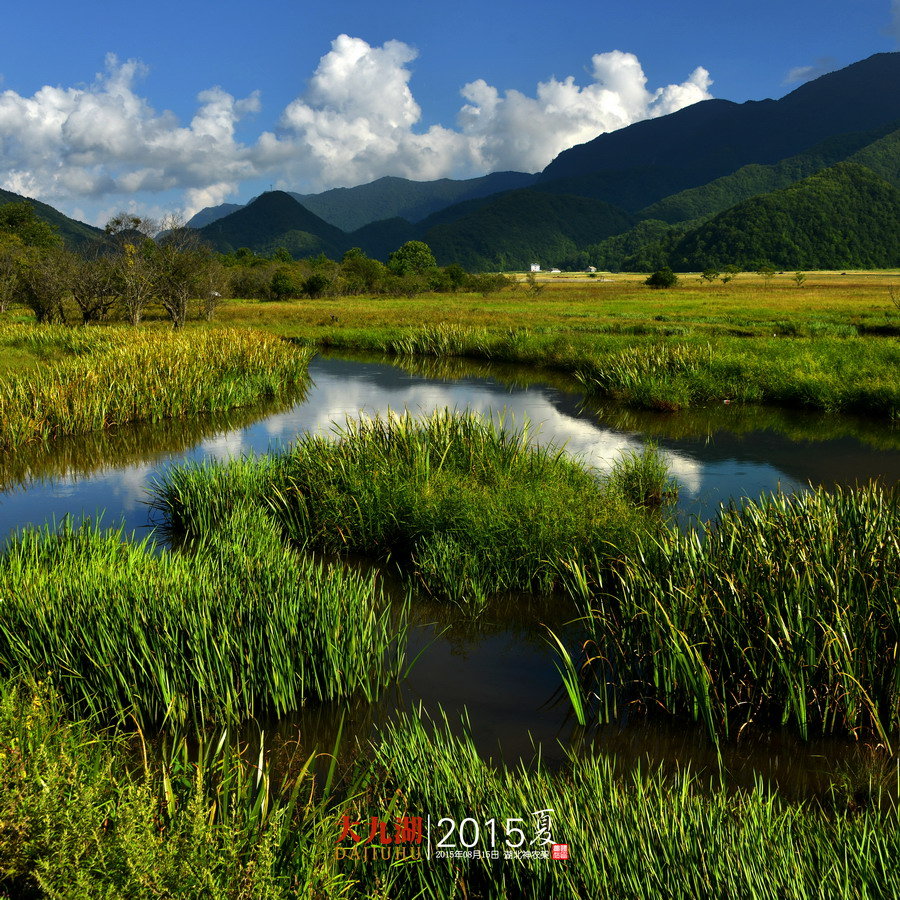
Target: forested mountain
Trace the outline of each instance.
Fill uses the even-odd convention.
[[[17,202],[25,202],[32,206],[39,217],[54,226],[66,244],[74,249],[83,249],[104,241],[105,237],[103,230],[70,218],[47,204],[9,191],[0,190],[0,205]]]
[[[432,248],[440,264],[455,262],[472,271],[522,269],[537,261],[564,259],[586,243],[592,243],[627,229],[632,221],[628,214],[610,204],[586,198],[549,194],[530,189],[510,192],[494,198],[447,223],[430,225],[426,219],[421,236]]]
[[[272,191],[263,194],[245,207],[200,229],[201,236],[220,252],[231,252],[245,246],[259,253],[271,253],[282,246],[297,258],[322,253],[332,257],[339,257],[347,247],[347,237],[345,233],[326,222],[308,210],[284,191]]]
[[[425,182],[418,182],[403,178],[387,176],[370,183],[351,188],[337,188],[317,194],[290,193],[295,199],[324,220],[348,232],[380,220],[403,218],[410,222],[418,222],[436,211],[457,203],[531,185],[538,176],[517,172],[499,172],[473,179],[461,180],[443,179]]]
[[[654,219],[672,223],[710,217],[750,197],[786,187],[835,163],[849,159],[867,165],[882,177],[900,187],[900,175],[897,171],[900,162],[900,131],[896,122],[884,128],[870,132],[834,136],[807,151],[768,166],[753,164],[741,168],[731,174],[714,180],[704,185],[671,195],[641,210],[637,215],[643,219]]]
[[[723,100],[707,100],[661,118],[637,123],[560,154],[539,177],[509,171],[463,181],[443,180],[419,183],[391,176],[354,188],[301,196],[273,190],[203,226],[200,233],[217,249],[227,252],[245,247],[266,255],[283,248],[296,258],[325,254],[336,259],[353,246],[382,261],[406,240],[425,240],[441,264],[458,263],[473,271],[521,269],[536,261],[544,267],[648,270],[668,265],[677,270],[770,262],[782,268],[900,266],[897,196],[900,178],[900,53],[880,54],[806,84],[781,99],[738,104]],[[72,220],[45,204],[29,201],[43,218],[57,226],[67,243],[78,248],[103,237],[102,231]],[[229,206],[203,210],[191,223],[209,221]],[[1,191],[0,203],[25,198]]]
[[[749,101],[741,104],[719,99],[704,101],[659,118],[642,121],[562,152],[541,174],[538,186],[605,199],[633,212],[678,191],[708,183],[751,163],[770,165],[796,155],[833,136],[878,129],[900,118],[900,53],[882,53],[809,82],[779,100]]]
[[[691,231],[676,244],[670,255],[670,263],[674,269],[694,271],[733,264],[749,269],[768,262],[779,268],[878,268],[896,266],[900,259],[900,191],[867,168],[856,163],[844,162],[828,168],[786,188],[744,201]]]

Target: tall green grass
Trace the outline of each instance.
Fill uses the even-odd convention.
[[[725,785],[707,785],[685,772],[668,777],[648,766],[622,776],[612,758],[598,755],[573,756],[559,772],[540,765],[498,766],[482,760],[467,733],[443,723],[433,727],[411,716],[387,728],[375,748],[377,764],[384,771],[381,798],[398,791],[409,814],[431,816],[432,848],[450,826],[437,824],[445,816],[458,824],[468,817],[480,826],[479,850],[489,846],[493,818],[501,858],[433,858],[418,864],[370,863],[369,884],[379,874],[391,887],[391,895],[460,898],[554,897],[677,898],[718,897],[763,898],[890,897],[900,890],[900,876],[894,863],[900,848],[897,814],[890,802],[851,814],[837,796],[829,814],[807,804],[789,805],[761,784],[753,791],[732,791]],[[535,811],[550,809],[553,843],[568,844],[569,861],[535,859],[503,860],[508,820],[525,832],[527,850],[550,849],[542,843],[533,844]],[[457,831],[451,840],[457,851],[464,849]],[[466,825],[466,838],[471,842],[475,827]],[[511,845],[520,837],[510,832]]]
[[[818,490],[725,509],[701,531],[670,535],[649,544],[616,575],[614,588],[591,593],[589,573],[582,567],[583,593],[589,607],[588,622],[595,646],[593,693],[600,698],[601,715],[609,718],[638,705],[703,721],[712,736],[738,737],[745,728],[761,729],[789,724],[804,737],[820,733],[873,737],[890,746],[900,726],[900,498],[875,485],[857,489]]]
[[[337,700],[358,692],[370,699],[400,672],[405,633],[405,612],[392,610],[371,576],[362,576],[343,567],[323,565],[284,547],[274,527],[261,510],[238,509],[202,540],[192,553],[158,552],[147,542],[124,541],[121,531],[102,531],[90,523],[22,532],[12,540],[0,560],[0,672],[33,674],[51,681],[74,710],[150,726],[165,720],[232,721],[253,716],[284,715],[313,700]]]
[[[614,334],[597,327],[591,334],[542,328],[493,329],[439,324],[385,335],[374,333],[333,334],[322,340],[323,345],[354,347],[404,356],[462,356],[558,369],[578,379],[588,392],[637,408],[669,411],[724,400],[831,411],[854,411],[883,418],[900,417],[900,346],[894,341],[835,336],[793,337],[775,333],[770,337],[740,337],[693,335]]]
[[[632,505],[614,481],[604,481],[558,449],[530,445],[526,426],[515,433],[476,416],[440,412],[421,422],[408,415],[350,421],[331,438],[305,436],[286,454],[173,469],[156,491],[154,502],[171,532],[196,538],[216,528],[218,520],[234,506],[246,502],[271,509],[286,536],[300,548],[371,557],[396,566],[432,594],[458,601],[483,602],[488,595],[508,591],[549,592],[569,577],[570,569],[561,562],[588,553],[613,566],[634,546],[638,532],[658,527],[658,522]]]
[[[274,778],[265,758],[238,750],[226,733],[173,738],[153,746],[142,736],[98,730],[94,721],[67,721],[62,700],[46,683],[0,682],[0,887],[0,896],[14,898],[54,897],[63,900],[163,897],[281,900],[292,897],[344,897],[354,880],[335,869],[333,827],[344,801],[314,788],[313,756],[300,754]]]
[[[649,766],[623,776],[614,759],[598,755],[571,756],[561,768],[552,771],[540,763],[499,766],[481,759],[467,731],[407,716],[384,728],[369,748],[361,748],[344,779],[316,779],[314,751],[303,747],[276,773],[263,752],[238,751],[224,733],[150,744],[142,736],[98,731],[94,722],[66,721],[63,704],[48,685],[0,683],[0,892],[10,897],[207,897],[268,900],[347,897],[506,898],[661,897],[826,898],[892,897],[900,893],[898,810],[884,797],[852,811],[836,792],[828,808],[785,802],[761,784],[750,792],[702,782],[688,772],[667,776]],[[423,858],[376,853],[373,858],[338,858],[336,850],[354,846],[340,837],[344,815],[368,836],[372,818],[392,824],[401,816],[431,818],[431,841],[413,846]],[[550,810],[550,837],[569,848],[569,860],[505,859],[507,827],[521,829],[524,851],[548,849],[534,838],[534,811]],[[498,858],[439,858],[436,844],[449,828],[443,818],[463,823],[470,843],[478,826],[477,849],[491,849],[492,821]],[[519,833],[508,831],[510,845],[521,842]],[[450,841],[463,849],[457,832]]]
[[[246,330],[195,330],[176,333],[109,328],[80,331],[45,327],[7,326],[0,335],[0,344],[18,341],[26,343],[32,352],[64,352],[63,357],[33,369],[0,377],[0,449],[11,450],[29,442],[93,431],[129,422],[158,420],[224,410],[283,395],[304,383],[310,352],[263,333]]]

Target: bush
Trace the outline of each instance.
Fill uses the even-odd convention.
[[[658,289],[670,288],[678,284],[678,279],[670,267],[663,267],[655,272],[646,279],[644,283],[651,288]]]

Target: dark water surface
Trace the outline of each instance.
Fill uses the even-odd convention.
[[[794,493],[810,483],[829,487],[878,479],[887,485],[900,482],[900,431],[864,420],[726,405],[676,414],[652,414],[602,407],[584,399],[571,384],[549,373],[452,361],[408,362],[401,368],[382,361],[318,357],[310,365],[311,385],[298,403],[256,408],[208,419],[119,428],[104,434],[61,440],[46,448],[30,448],[0,461],[0,538],[19,526],[44,524],[68,515],[102,515],[105,525],[123,525],[140,536],[149,533],[148,487],[173,465],[284,447],[302,433],[327,433],[348,417],[406,410],[420,416],[445,407],[502,417],[506,427],[519,427],[528,419],[533,441],[554,443],[603,472],[624,452],[639,450],[650,439],[662,450],[679,484],[678,516],[681,522],[713,516],[720,503],[778,490]],[[452,721],[465,708],[481,751],[510,758],[531,757],[535,741],[549,759],[560,757],[558,742],[591,741],[625,758],[687,762],[699,767],[715,765],[716,757],[705,738],[692,729],[621,723],[584,735],[571,718],[555,667],[555,653],[546,640],[545,623],[578,647],[577,626],[565,626],[574,613],[559,601],[536,602],[507,597],[494,603],[474,622],[452,607],[416,601],[409,658],[422,651],[408,679],[385,695],[377,705],[313,709],[275,728],[284,739],[299,738],[305,745],[329,746],[343,716],[345,734],[366,736],[374,723],[397,709],[444,707]],[[751,782],[756,772],[802,794],[817,790],[842,767],[859,765],[862,751],[840,742],[801,745],[789,738],[770,734],[763,743],[748,742],[725,750],[725,763],[736,777]]]

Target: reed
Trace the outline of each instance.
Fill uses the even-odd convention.
[[[743,729],[791,725],[804,737],[822,733],[873,737],[889,746],[900,725],[900,505],[897,495],[872,484],[866,488],[821,490],[728,507],[699,532],[669,535],[648,543],[618,575],[609,593],[594,591],[587,618],[596,648],[593,689],[608,716],[639,705],[703,721],[713,737],[738,737]]]
[[[300,548],[372,557],[391,564],[434,595],[456,601],[483,602],[488,595],[508,591],[551,592],[568,576],[558,560],[589,552],[611,566],[634,545],[637,532],[659,526],[628,502],[622,492],[564,454],[561,449],[533,446],[526,425],[517,431],[504,430],[502,423],[444,411],[418,422],[407,415],[349,421],[331,437],[304,436],[290,451],[280,455],[172,469],[155,492],[154,504],[170,531],[194,539],[211,530],[233,505],[248,501],[271,510],[288,538]]]
[[[668,776],[650,766],[638,767],[623,777],[612,758],[596,754],[572,755],[561,769],[553,772],[539,762],[509,767],[481,759],[465,727],[409,716],[385,729],[373,751],[383,779],[379,797],[401,796],[401,815],[431,815],[433,853],[449,826],[438,819],[470,820],[464,834],[469,843],[479,826],[478,850],[489,849],[494,834],[499,858],[432,858],[417,864],[366,863],[369,884],[379,878],[391,886],[391,896],[580,898],[587,897],[794,897],[798,898],[890,896],[900,889],[900,877],[893,862],[900,847],[897,811],[889,801],[854,812],[839,804],[828,813],[809,804],[789,805],[760,783],[753,791],[733,790],[726,784],[708,784],[686,772]],[[523,850],[550,850],[537,838],[535,811],[549,810],[553,843],[568,845],[570,861],[533,858],[504,860],[504,852],[521,838],[506,826],[524,831]],[[458,830],[450,840],[457,852],[464,849]],[[354,817],[381,812],[358,807]]]
[[[744,337],[690,333],[662,335],[646,327],[631,328],[628,333],[608,327],[562,329],[530,326],[503,329],[460,325],[439,324],[418,328],[339,332],[318,338],[319,345],[382,351],[397,356],[463,357],[546,367],[574,376],[588,392],[636,408],[668,411],[722,401],[777,405],[815,410],[857,412],[885,419],[900,417],[900,389],[895,373],[900,369],[900,346],[894,341],[828,334],[799,337],[772,328],[771,336]]]
[[[285,900],[290,897],[341,897],[353,881],[335,870],[332,825],[337,817],[333,798],[314,788],[313,756],[296,753],[275,781],[263,756],[238,749],[227,733],[172,736],[153,744],[140,733],[130,735],[97,728],[95,720],[68,720],[60,697],[47,683],[0,682],[0,859],[0,896],[21,898],[40,897],[204,897]]]
[[[97,897],[186,896],[279,900],[290,897],[480,897],[490,900],[513,897],[748,897],[844,898],[897,896],[900,880],[895,863],[900,847],[897,810],[886,796],[851,811],[837,793],[827,811],[810,803],[789,804],[761,784],[749,791],[703,781],[687,771],[668,776],[648,765],[623,774],[612,758],[595,754],[573,755],[554,771],[540,763],[499,766],[480,758],[466,727],[409,714],[384,727],[369,747],[361,748],[344,779],[316,778],[314,750],[299,751],[276,773],[261,742],[257,752],[236,748],[225,732],[202,735],[189,742],[178,735],[151,745],[140,736],[98,730],[94,721],[66,721],[64,704],[47,684],[0,682],[0,892],[9,896]],[[431,842],[415,845],[423,859],[387,854],[389,858],[338,858],[337,850],[354,844],[340,835],[344,815],[367,835],[373,817],[393,827],[396,817],[431,818]],[[437,843],[449,828],[441,819],[466,820],[465,835],[480,851],[497,849],[497,857],[439,857]],[[505,859],[505,851],[515,844],[532,853],[549,847],[536,837],[536,811],[549,811],[548,837],[569,847],[569,862],[537,858]],[[449,841],[463,850],[458,831]]]
[[[157,421],[225,410],[284,395],[304,385],[310,352],[263,333],[246,330],[195,330],[177,333],[110,328],[86,330],[43,327],[7,326],[0,335],[0,343],[24,343],[34,353],[46,352],[52,360],[34,369],[0,376],[0,449],[12,450],[30,442],[52,439],[61,435],[91,432],[130,422]]]
[[[155,549],[148,541],[123,541],[122,531],[103,531],[89,522],[76,526],[67,520],[58,531],[26,530],[12,540],[0,560],[0,672],[33,674],[52,682],[74,711],[121,722],[132,718],[145,727],[165,721],[229,721],[290,712],[311,701],[341,699],[357,692],[370,699],[400,672],[405,632],[405,609],[392,610],[371,576],[307,559],[284,547],[262,510],[237,509],[189,554]]]

